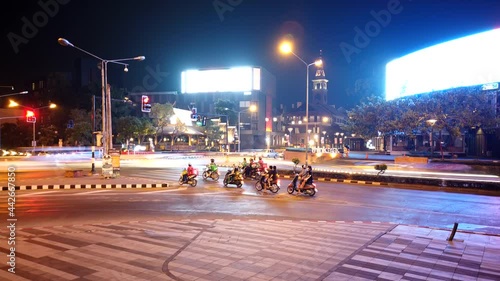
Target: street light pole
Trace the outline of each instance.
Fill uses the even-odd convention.
[[[33,154],[34,156],[36,145],[36,128],[35,126],[36,122],[33,122],[33,138],[32,142],[33,150]]]
[[[434,149],[433,142],[433,127],[437,121],[436,119],[431,119],[427,120],[431,127],[431,131],[429,141],[430,141],[431,151],[430,159],[432,160],[433,156]]]
[[[101,62],[102,90],[102,134],[104,139],[103,144],[103,154],[108,155],[109,151],[112,147],[112,135],[111,104],[110,89],[108,85],[107,72],[107,63],[113,63],[122,65],[125,67],[123,71],[128,72],[128,64],[121,62],[126,61],[134,60],[141,61],[145,59],[144,55],[130,58],[118,59],[110,60],[104,59],[89,52],[74,45],[70,42],[63,38],[59,38],[58,43],[63,46],[67,46],[72,47],[93,57],[97,59]]]
[[[18,103],[12,100],[10,100],[8,107],[21,107],[26,108],[34,112],[41,109],[46,108],[50,108],[52,109],[57,107],[57,105],[53,103],[47,106],[37,107],[39,108],[34,108],[18,104]],[[36,119],[33,123],[33,135],[32,140],[33,154],[34,154],[36,147]]]
[[[3,97],[18,95],[28,94],[28,91],[21,91],[23,92],[9,93],[11,94],[0,95],[0,98]]]
[[[306,62],[296,54],[293,52],[291,43],[289,42],[283,42],[280,46],[280,51],[284,53],[291,53],[303,63],[306,65],[306,125],[305,123],[306,127],[305,129],[307,133],[309,130],[309,125],[308,127],[309,119],[309,70],[310,66],[314,65],[319,66],[323,63],[321,59],[317,60],[314,62],[309,64]],[[308,160],[308,156],[309,140],[310,136],[308,134],[305,148],[305,164],[307,165]]]
[[[241,149],[240,143],[241,145],[241,136],[242,138],[241,133],[241,111],[238,111],[238,152],[241,152],[240,147]]]

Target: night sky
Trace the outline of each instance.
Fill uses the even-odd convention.
[[[313,62],[322,50],[329,87],[329,103],[349,108],[357,102],[345,93],[354,87],[355,79],[372,78],[383,89],[385,64],[391,60],[417,50],[448,40],[499,27],[498,13],[500,9],[498,0],[455,1],[421,0],[324,0],[261,0],[153,1],[42,0],[38,1],[12,1],[2,9],[1,71],[0,85],[9,85],[30,80],[51,71],[71,71],[75,59],[86,55],[74,49],[60,46],[56,39],[63,36],[77,46],[106,59],[126,58],[141,55],[147,58],[142,62],[131,62],[125,85],[129,90],[146,87],[142,80],[153,70],[159,72],[157,84],[146,86],[151,91],[180,91],[180,72],[184,69],[246,65],[261,65],[276,76],[278,97],[294,97],[297,101],[305,99],[305,65],[293,56],[286,57],[278,53],[277,45],[287,33],[295,39],[295,52],[307,62]],[[355,43],[356,30],[364,30],[368,26],[374,27],[368,41]],[[34,16],[40,27],[23,33],[25,21],[34,22]],[[346,57],[341,46],[348,46],[356,51]],[[123,70],[118,66],[110,66],[110,75]],[[47,3],[50,16],[44,10],[40,3]],[[10,42],[17,37],[17,47]],[[374,25],[377,16],[381,22]],[[390,18],[382,16],[390,13]]]

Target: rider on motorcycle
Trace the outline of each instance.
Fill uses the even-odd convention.
[[[312,167],[309,165],[307,168],[306,173],[302,180],[301,184],[299,186],[298,191],[301,191],[302,187],[303,189],[305,185],[311,185],[313,184],[313,180]]]
[[[246,167],[244,171],[246,176],[249,177],[250,177],[252,170],[256,170],[257,169],[257,165],[259,165],[252,159],[254,158],[250,158],[250,162],[249,163]]]
[[[187,179],[194,175],[196,175],[195,172],[194,168],[189,162],[187,169],[182,173],[183,177],[183,181],[186,182],[189,180]]]
[[[216,172],[217,172],[218,168],[216,164],[215,163],[214,159],[211,159],[211,161],[209,165],[208,164],[208,168],[211,173]]]
[[[259,168],[261,171],[265,171],[263,170],[267,167],[266,166],[262,158],[263,157],[259,157],[258,166],[259,164]]]
[[[302,184],[302,183],[304,180],[307,174],[307,167],[306,165],[302,165],[301,168],[303,169],[299,172],[298,176],[299,184],[300,187]]]
[[[272,169],[272,166],[270,166],[268,170],[266,167],[262,170],[261,178],[260,176],[260,182],[263,187],[264,187],[268,186],[270,181],[269,180]]]
[[[277,171],[276,170],[276,166],[270,166],[269,175],[268,184],[271,185],[274,183],[277,183],[278,179]]]
[[[240,177],[240,172],[238,168],[239,167],[235,167],[237,166],[233,167],[227,175],[227,178],[228,182],[232,182]]]
[[[240,166],[242,170],[245,170],[248,165],[248,161],[247,163],[246,158],[243,158],[243,160],[241,164],[240,165]]]

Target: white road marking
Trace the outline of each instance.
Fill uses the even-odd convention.
[[[22,194],[16,196],[20,197],[24,197],[33,196],[44,195],[50,193],[59,192],[59,190],[53,190],[51,191],[45,191],[35,192],[27,194]]]
[[[82,192],[73,194],[74,195],[86,195],[105,192],[113,191],[109,189],[103,189],[103,190],[87,191],[83,191],[82,189]]]
[[[170,192],[178,191],[182,191],[187,190],[187,187],[180,187],[176,189],[161,190],[151,191],[144,193],[145,194],[163,193]]]

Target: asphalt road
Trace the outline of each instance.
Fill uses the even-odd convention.
[[[254,181],[246,181],[242,189],[231,186],[224,188],[221,182],[204,181],[200,178],[197,188],[179,186],[176,182],[183,167],[190,161],[201,173],[208,159],[186,159],[180,156],[178,158],[130,160],[122,161],[122,173],[139,181],[143,178],[169,183],[174,187],[164,190],[76,190],[20,191],[16,193],[16,213],[21,227],[49,225],[60,225],[138,220],[177,218],[256,218],[359,221],[368,221],[391,222],[424,226],[451,228],[455,222],[460,223],[460,229],[500,234],[500,219],[496,214],[500,213],[500,194],[494,192],[473,194],[466,191],[439,189],[435,187],[377,186],[318,182],[319,193],[313,197],[302,195],[290,195],[286,193],[287,178],[281,180],[282,189],[276,194],[255,191]],[[65,169],[78,167],[88,170],[90,166],[89,160],[73,159],[56,160],[45,158],[38,161],[13,161],[1,162],[5,167],[15,165],[18,179],[28,181],[32,179],[49,178],[61,174]],[[7,212],[7,195],[3,192],[0,196],[0,214],[4,217]],[[285,167],[289,165],[282,160],[271,160],[270,163]],[[227,160],[236,162],[239,158],[229,159],[217,158],[216,162],[221,163]],[[226,172],[227,168],[220,168],[221,175]],[[6,177],[6,173],[2,173],[2,177]]]
[[[221,182],[205,181],[201,180],[196,188],[174,184],[172,188],[161,190],[105,190],[62,190],[40,191],[18,191],[16,195],[16,216],[21,227],[49,225],[60,225],[156,219],[181,218],[204,218],[208,219],[223,218],[255,218],[360,221],[392,222],[415,225],[451,228],[454,222],[460,223],[460,229],[500,234],[500,219],[497,215],[500,211],[500,197],[496,196],[448,192],[428,189],[410,189],[352,184],[318,183],[319,193],[313,197],[305,195],[289,195],[286,191],[287,180],[282,180],[282,189],[276,194],[255,191],[254,181],[246,181],[242,189],[231,186],[224,188]],[[141,172],[145,175],[163,177],[167,182],[174,183],[178,177],[177,168],[151,169]],[[4,217],[7,211],[6,193],[0,195],[0,214]]]

